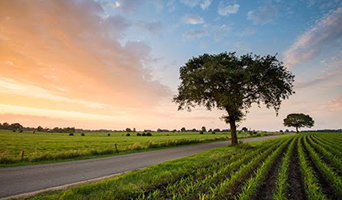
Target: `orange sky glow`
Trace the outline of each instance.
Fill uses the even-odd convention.
[[[102,128],[113,129],[123,129],[127,127],[134,127],[138,129],[175,128],[179,129],[184,126],[188,128],[200,128],[203,124],[209,128],[228,128],[219,118],[224,112],[218,111],[208,112],[203,108],[199,108],[190,113],[177,111],[177,105],[172,102],[172,98],[176,93],[175,89],[179,81],[170,86],[154,78],[151,69],[146,65],[154,59],[151,53],[151,47],[138,40],[124,41],[124,35],[130,24],[119,16],[105,17],[97,13],[105,13],[99,3],[91,1],[70,1],[66,0],[36,1],[10,0],[0,2],[0,123],[7,121],[11,123],[18,122],[26,126],[62,127],[69,126],[96,129]],[[275,111],[253,107],[247,121],[242,124],[257,129],[263,129],[259,125],[275,117]],[[322,110],[333,113],[328,113],[316,116],[322,119],[326,116],[337,116],[336,109],[341,111],[341,95],[321,105],[317,111],[304,110],[314,115]],[[289,102],[285,101],[283,106],[287,112],[281,112],[274,126],[265,127],[268,129],[278,130],[282,128],[282,119],[290,112],[297,112],[298,104],[289,107]],[[306,97],[311,96],[309,92],[303,96],[294,97],[292,102],[303,102]],[[177,79],[179,74],[169,74]],[[329,128],[332,124],[320,124]],[[178,68],[183,64],[178,63]]]

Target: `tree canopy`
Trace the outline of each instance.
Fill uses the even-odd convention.
[[[180,68],[180,75],[181,83],[178,89],[178,95],[173,99],[179,106],[178,110],[185,109],[191,111],[191,108],[197,105],[204,106],[209,110],[216,108],[226,111],[227,115],[222,116],[223,121],[230,124],[232,139],[232,144],[237,144],[236,129],[236,123],[242,120],[253,103],[260,105],[261,103],[265,104],[267,108],[273,107],[278,114],[282,100],[287,98],[294,93],[293,88],[294,75],[285,69],[282,62],[278,61],[276,56],[264,56],[249,54],[238,57],[235,52],[229,53],[225,52],[216,55],[204,54],[189,60],[184,66]]]
[[[306,127],[311,128],[314,124],[314,120],[308,115],[306,115],[302,113],[293,113],[293,114],[286,115],[288,116],[284,119],[284,126],[290,127],[294,127],[296,128],[296,132],[298,133],[298,129],[301,128]]]

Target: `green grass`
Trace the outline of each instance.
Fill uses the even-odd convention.
[[[162,148],[201,143],[226,140],[230,137],[230,133],[225,133],[217,132],[216,134],[208,133],[200,134],[197,132],[188,132],[184,133],[180,132],[159,133],[153,132],[153,136],[137,136],[136,133],[130,133],[131,136],[125,136],[127,133],[117,132],[110,132],[110,136],[106,135],[109,133],[85,133],[85,136],[81,136],[81,133],[75,133],[73,137],[66,133],[24,132],[20,133],[6,130],[0,130],[0,167],[3,167],[52,162],[100,157],[111,155],[115,155],[149,150],[157,148]],[[250,137],[246,132],[239,135],[239,138]],[[24,159],[21,161],[21,152],[24,151]],[[115,145],[116,143],[119,152],[116,152]],[[260,136],[266,135],[262,133]]]

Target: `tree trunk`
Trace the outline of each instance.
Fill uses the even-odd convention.
[[[234,146],[236,146],[238,143],[236,131],[236,125],[235,120],[230,120],[231,136],[231,144]]]
[[[297,135],[299,133],[298,128],[297,126],[296,129]]]

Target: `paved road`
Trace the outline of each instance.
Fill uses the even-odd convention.
[[[27,194],[48,189],[62,188],[66,185],[71,185],[85,181],[98,179],[112,175],[125,172],[131,170],[140,169],[145,167],[163,162],[196,154],[215,148],[221,147],[227,145],[230,141],[225,141],[223,142],[218,142],[181,147],[130,154],[109,157],[75,161],[47,164],[5,168],[0,168],[0,198],[8,197],[18,195],[27,195]],[[280,136],[266,136],[268,137],[248,138],[242,141],[247,142],[262,140],[269,138],[274,138]]]

